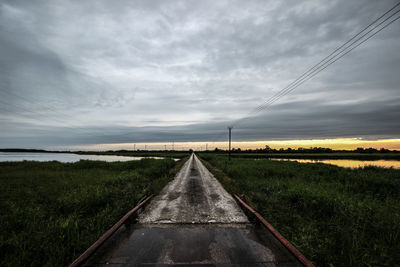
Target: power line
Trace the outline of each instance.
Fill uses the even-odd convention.
[[[322,63],[326,61],[338,52],[354,39],[360,35],[370,27],[377,22],[382,18],[393,10],[398,6],[400,5],[400,2],[394,6],[378,18],[372,22],[367,26],[347,41],[343,44],[337,48],[327,56],[320,61],[315,65],[310,68],[294,81],[285,88],[292,86],[293,85],[299,80],[305,76],[311,71],[312,71],[318,67],[321,66]],[[349,45],[351,46],[354,42],[353,43]],[[365,36],[364,34],[362,37]],[[358,38],[356,41],[359,40]],[[393,13],[392,16],[394,15]]]
[[[316,75],[320,72],[324,70],[331,65],[346,55],[359,46],[371,38],[379,32],[394,22],[400,18],[400,16],[398,17],[397,17],[373,34],[358,44],[347,51],[343,54],[332,61],[330,62],[322,68],[320,69],[311,76],[297,84],[296,85],[296,86],[292,88],[288,91],[283,94],[282,97],[286,95],[302,84],[310,79]],[[276,102],[279,99],[275,99],[272,103]]]
[[[367,37],[366,36],[372,32],[391,18],[395,15],[400,12],[400,10],[398,10],[382,21],[378,24],[372,27],[372,29],[368,30],[371,26],[375,24],[384,17],[391,12],[400,5],[400,2],[399,2],[374,21],[343,44],[337,48],[327,56],[310,68],[291,83],[268,99],[266,102],[258,106],[252,110],[247,114],[241,118],[234,121],[232,126],[236,126],[237,124],[253,115],[254,115],[270,106],[275,102],[295,89],[306,81],[307,81],[350,52],[388,26],[400,18],[398,16]],[[365,36],[366,38],[362,40]],[[365,33],[363,32],[368,31]]]
[[[336,49],[330,54],[315,65],[309,69],[294,81],[279,92],[272,97],[277,97],[283,91],[295,85],[303,79],[307,78],[310,75],[316,71],[320,68],[321,68],[330,61],[333,60],[347,49],[364,37],[399,12],[400,10],[397,11],[393,14],[361,36],[351,43],[350,45],[346,46],[349,43],[366,30],[376,22],[380,20],[383,16],[387,14],[400,4],[399,2],[397,5],[396,5],[388,11],[383,15],[370,24],[365,28],[354,36],[352,38]],[[257,109],[263,108],[263,104],[256,108]]]
[[[270,106],[275,102],[284,96],[291,92],[299,86],[303,84],[305,82],[309,80],[316,75],[343,57],[362,44],[371,38],[376,34],[394,22],[400,18],[400,17],[397,17],[391,21],[380,29],[353,47],[346,51],[341,51],[344,53],[336,57],[332,58],[332,60],[327,62],[326,64],[321,66],[321,68],[317,69],[310,74],[305,77],[300,81],[298,82],[293,86],[274,99],[269,103],[268,102],[268,106],[263,107],[261,110],[266,108]]]

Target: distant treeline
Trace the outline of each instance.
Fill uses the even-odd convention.
[[[310,148],[302,148],[294,149],[290,148],[284,149],[273,149],[267,146],[265,149],[254,149],[242,150],[238,148],[231,151],[232,157],[245,158],[271,158],[304,159],[342,159],[365,160],[383,160],[385,159],[400,160],[400,151],[384,149],[384,148],[378,150],[373,148],[358,148],[354,150],[333,150],[329,148],[316,147]],[[212,151],[206,151],[200,152],[206,154],[227,154],[226,150],[216,149]]]
[[[246,149],[234,148],[230,151],[233,153],[252,153],[273,154],[271,153],[281,154],[285,153],[294,154],[319,153],[319,154],[334,153],[363,153],[367,154],[376,153],[396,153],[400,154],[400,150],[391,150],[383,148],[379,149],[371,148],[362,148],[360,147],[353,150],[335,150],[328,148],[319,147],[303,148],[301,147],[296,149],[290,148],[285,148],[275,149],[265,145],[265,148],[251,149]],[[133,150],[118,150],[96,151],[51,151],[40,149],[30,149],[8,148],[0,149],[0,152],[27,152],[50,153],[65,153],[88,154],[115,154],[136,153],[140,153],[149,152],[154,153],[177,152],[185,152],[184,150],[139,150],[141,149]],[[207,152],[211,153],[218,152],[229,152],[227,150],[216,148],[213,150],[203,150],[202,153]],[[194,152],[190,149],[185,151],[188,152]]]
[[[69,153],[85,155],[112,155],[140,157],[166,157],[179,158],[183,158],[189,155],[189,151],[183,151],[161,150],[119,150],[97,151],[51,151],[39,149],[22,149],[8,148],[6,149],[0,149],[0,152],[8,152],[31,153]]]
[[[46,153],[65,153],[65,151],[48,151],[41,149],[26,149],[10,148],[6,148],[4,149],[0,149],[0,152],[29,152]]]
[[[48,153],[66,153],[87,154],[94,154],[103,153],[101,154],[108,153],[127,153],[140,152],[144,152],[161,153],[167,151],[165,150],[139,150],[141,149],[133,150],[117,150],[97,151],[72,151],[68,150],[58,151],[54,150],[34,149],[30,149],[10,148],[0,148],[0,152],[27,152]],[[176,151],[178,150],[176,150],[173,151],[179,152],[182,150]],[[173,150],[166,150],[168,151],[172,151]],[[189,150],[185,151],[188,152]]]
[[[395,150],[391,150],[383,148],[379,149],[371,148],[359,148],[352,150],[335,150],[328,148],[319,147],[303,148],[302,147],[295,149],[289,148],[291,147],[285,149],[283,148],[278,149],[274,149],[268,146],[264,147],[266,148],[250,149],[243,150],[239,148],[234,148],[230,151],[233,153],[280,153],[278,154],[285,153],[296,153],[300,154],[309,153],[400,153],[400,151]],[[210,152],[224,152],[228,150],[223,150],[216,148]]]

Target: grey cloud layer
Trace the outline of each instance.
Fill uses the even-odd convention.
[[[1,146],[45,145],[153,141],[210,141],[224,131],[230,120],[238,118],[288,84],[305,70],[393,5],[396,1],[346,0],[325,1],[114,1],[0,1],[0,108]],[[245,122],[235,131],[237,140],[288,139],[330,137],[356,137],[373,138],[400,137],[398,118],[400,107],[399,89],[400,43],[399,23],[395,23],[370,41],[280,101],[275,107]]]

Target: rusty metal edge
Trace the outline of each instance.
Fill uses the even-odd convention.
[[[132,215],[154,196],[154,194],[152,194],[144,200],[131,210],[125,215],[105,233],[94,243],[83,253],[73,262],[68,266],[71,267],[75,267],[79,266],[83,263],[102,245],[113,233],[119,229],[119,227],[123,225],[128,218]]]
[[[234,196],[239,202],[242,205],[248,210],[255,215],[258,220],[277,238],[280,242],[281,243],[305,266],[310,267],[314,267],[314,265],[298,250],[287,240],[270,224],[256,211],[250,206],[241,199],[238,195],[234,194]]]

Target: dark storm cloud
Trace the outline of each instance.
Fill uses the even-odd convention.
[[[346,0],[326,1],[117,1],[44,1],[0,1],[0,8],[0,146],[49,145],[100,143],[176,141],[216,141],[230,124],[283,88],[303,72],[392,6],[396,1]],[[278,102],[274,107],[238,125],[235,130],[235,140],[298,139],[348,137],[379,138],[400,137],[398,119],[400,102],[399,95],[400,38],[399,23],[396,23]]]

